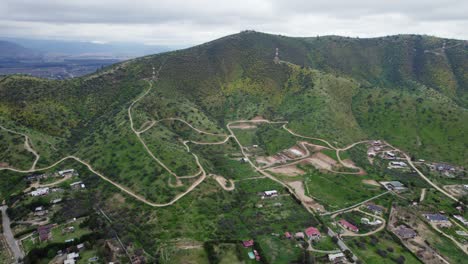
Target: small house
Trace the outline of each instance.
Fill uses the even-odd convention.
[[[63,177],[67,175],[68,174],[72,174],[70,175],[74,174],[75,170],[74,172],[74,169],[66,169],[68,170],[63,170],[58,172],[59,175]]]
[[[454,215],[453,217],[462,223],[464,224],[462,225],[468,226],[468,222],[463,216],[459,215]]]
[[[328,254],[328,258],[330,262],[336,263],[343,260],[345,257],[345,256],[341,251],[340,253]]]
[[[292,234],[291,236],[290,232],[285,232],[285,234],[284,234],[287,239],[291,239],[292,238]]]
[[[254,240],[245,240],[247,241],[242,241],[242,243],[245,248],[252,247],[254,244]]]
[[[374,226],[382,224],[382,221],[377,219],[377,220],[370,221],[368,218],[361,218],[361,223],[368,225]]]
[[[346,229],[351,231],[354,232],[358,232],[359,230],[359,228],[345,220],[346,219],[342,219],[338,221],[339,224]]]
[[[367,204],[366,208],[370,211],[375,214],[380,215],[383,213],[384,209],[383,207],[373,204]]]
[[[49,192],[49,188],[47,187],[43,188],[39,188],[34,191],[33,191],[30,193],[32,197],[47,195]]]
[[[438,214],[426,214],[425,217],[429,222],[440,226],[443,227],[451,227],[452,225],[452,224],[447,217],[441,214],[437,213]]]
[[[305,233],[309,239],[319,239],[321,235],[320,231],[317,228],[313,227],[307,227],[309,228],[305,229]]]
[[[395,167],[400,168],[406,167],[408,165],[404,162],[396,161],[391,161],[390,164],[391,167]]]
[[[45,241],[51,239],[51,232],[50,232],[54,225],[50,224],[49,225],[41,226],[40,225],[37,229],[37,231],[39,235],[39,240],[41,241]]]
[[[417,234],[414,230],[403,225],[401,225],[396,229],[395,233],[401,238],[404,239],[408,239],[413,238],[417,236]]]
[[[275,190],[268,190],[270,191],[264,191],[263,194],[265,197],[274,197],[278,196],[278,192]]]

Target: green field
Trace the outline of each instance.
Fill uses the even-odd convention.
[[[365,176],[355,175],[324,174],[314,170],[310,170],[305,176],[305,183],[309,191],[309,194],[313,197],[328,210],[335,210],[349,206],[365,200],[383,192],[379,187],[368,185],[361,182]]]
[[[421,263],[415,256],[399,243],[397,238],[392,237],[388,232],[384,231],[369,237],[349,238],[348,236],[345,240],[346,244],[351,247],[352,251],[361,259],[366,263],[373,264],[387,263],[391,264],[395,263],[397,259],[400,259],[401,263]]]

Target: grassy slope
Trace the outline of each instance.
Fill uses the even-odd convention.
[[[363,40],[332,37],[313,39],[288,38],[258,33],[244,33],[227,37],[186,50],[141,58],[108,68],[107,72],[67,81],[49,81],[23,76],[14,76],[0,79],[0,121],[12,123],[22,131],[30,130],[41,143],[51,162],[57,157],[51,145],[60,147],[59,155],[73,153],[89,161],[98,170],[151,200],[166,201],[182,190],[168,187],[169,176],[148,156],[129,127],[126,109],[131,101],[147,88],[147,82],[139,81],[151,75],[151,67],[164,63],[156,90],[135,107],[136,127],[141,126],[145,121],[167,117],[183,117],[197,127],[214,132],[222,132],[227,121],[261,115],[270,119],[289,120],[291,128],[304,135],[319,136],[342,145],[362,138],[381,137],[400,147],[407,148],[413,155],[462,164],[466,164],[466,123],[466,73],[461,69],[466,68],[466,48],[460,45],[447,51],[447,58],[423,51],[441,46],[443,40],[416,36],[403,36]],[[155,211],[135,203],[116,211],[116,217],[129,224],[123,228],[129,241],[137,241],[146,247],[156,249],[150,238],[158,237],[158,242],[183,237],[202,241],[215,238],[244,238],[286,230],[297,230],[315,222],[291,200],[283,200],[284,207],[261,213],[253,205],[258,198],[256,192],[281,187],[267,180],[236,183],[236,192],[223,193],[214,181],[208,180],[187,197],[181,200],[172,207],[159,209],[156,223]],[[204,155],[200,158],[211,171],[233,179],[239,179],[251,174],[252,170],[234,169],[238,162],[229,159],[234,150],[209,148],[194,150]],[[210,138],[197,136],[185,126],[174,122],[165,122],[160,125],[166,135],[199,140]],[[289,144],[283,134],[264,132],[264,141],[277,142],[269,147],[272,152]],[[160,135],[148,135],[150,143],[155,148],[182,148],[159,141]],[[332,196],[319,194],[331,204],[347,204],[350,200],[338,194]],[[272,59],[276,47],[280,48],[280,58],[295,64],[274,64]],[[111,197],[115,189],[109,187],[100,198]],[[360,192],[354,191],[352,202],[364,199]],[[10,186],[20,182],[20,178],[8,179]],[[177,170],[186,164],[176,163],[173,169]],[[217,153],[222,153],[222,159],[212,158]],[[306,65],[316,69],[301,68],[295,65]],[[8,177],[10,173],[2,171],[1,176]],[[348,182],[351,187],[361,182]],[[310,175],[314,179],[327,179]],[[335,180],[324,185],[343,181]],[[428,89],[420,88],[423,83]]]

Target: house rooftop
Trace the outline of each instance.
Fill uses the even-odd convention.
[[[385,209],[383,207],[373,204],[367,204],[367,209],[373,211],[377,212],[381,212]]]
[[[435,214],[427,214],[425,215],[426,219],[428,219],[430,221],[448,221],[448,218],[445,216],[441,214],[437,214],[439,213]]]
[[[254,245],[254,240],[245,240],[247,241],[242,241],[243,246],[246,247],[250,247]]]
[[[319,236],[321,235],[319,230],[317,228],[313,227],[308,227],[306,230],[305,228],[305,232],[308,237],[315,236]]]

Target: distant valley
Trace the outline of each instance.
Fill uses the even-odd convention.
[[[105,67],[121,61],[144,55],[158,53],[164,51],[168,51],[169,47],[157,46],[147,46],[139,44],[100,44],[88,42],[57,41],[47,40],[12,39],[0,40],[0,75],[22,74],[29,75],[36,77],[52,79],[65,79],[78,77],[95,72]]]

